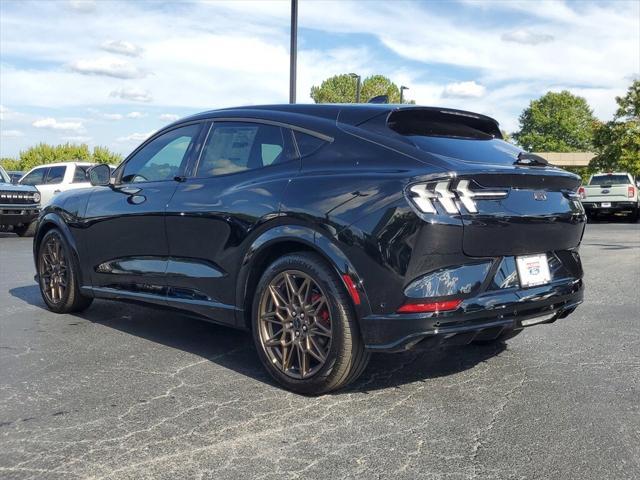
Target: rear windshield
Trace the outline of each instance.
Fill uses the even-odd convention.
[[[592,177],[588,185],[608,185],[629,184],[631,183],[627,175],[616,175],[613,174],[609,175],[600,175]]]
[[[417,147],[427,152],[470,162],[496,164],[512,164],[517,161],[518,155],[522,150],[502,140],[501,134],[497,122],[490,118],[466,112],[459,112],[447,110],[421,109],[409,109],[393,112],[388,119],[388,127],[407,138]]]
[[[434,137],[414,135],[405,135],[419,148],[425,151],[470,162],[496,164],[512,164],[517,161],[518,155],[522,150],[509,143],[499,139],[487,139],[483,140],[473,139],[465,139],[441,137]]]

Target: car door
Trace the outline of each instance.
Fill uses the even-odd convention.
[[[41,194],[41,205],[44,207],[50,203],[55,195],[59,193],[63,190],[63,184],[68,167],[60,165],[58,166],[52,166],[49,168],[42,184],[36,186]]]
[[[197,149],[197,140],[202,124],[193,123],[165,131],[148,141],[131,155],[118,170],[114,185],[95,188],[88,202],[85,216],[87,225],[83,233],[91,270],[93,288],[104,295],[113,295],[118,291],[117,297],[142,297],[147,301],[163,303],[166,292],[164,279],[168,256],[168,247],[165,228],[165,209],[182,177],[192,152]]]
[[[179,185],[167,208],[167,236],[169,244],[170,258],[167,268],[168,301],[222,323],[236,324],[236,278],[251,236],[261,222],[277,214],[282,193],[291,177],[299,171],[300,163],[293,144],[291,131],[284,127],[256,122],[216,121],[207,133],[199,158],[192,169],[192,175]]]

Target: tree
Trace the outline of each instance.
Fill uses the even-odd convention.
[[[593,147],[593,137],[596,120],[586,100],[567,91],[563,91],[559,93],[549,92],[540,98],[532,101],[519,117],[520,130],[512,135],[515,139],[525,150],[542,152],[546,151],[555,152],[590,151]]]
[[[323,81],[320,86],[312,86],[310,94],[315,103],[355,103],[356,95],[356,88],[357,80],[348,74],[340,74],[329,78]],[[400,103],[400,90],[398,86],[385,76],[381,75],[373,75],[364,79],[361,86],[360,102],[365,103],[373,97],[386,94],[389,98],[389,103]],[[416,103],[413,101],[404,101],[407,103]]]
[[[590,170],[626,171],[636,176],[640,176],[640,80],[635,80],[629,88],[625,97],[616,97],[618,108],[611,121],[604,123],[600,123],[596,126],[594,138],[595,149],[597,154],[590,163]]]
[[[95,146],[91,152],[87,144],[72,144],[68,143],[57,145],[52,145],[41,143],[20,152],[18,159],[6,158],[0,159],[0,163],[6,169],[26,171],[36,166],[58,162],[79,161],[97,163],[119,164],[122,160],[122,155],[112,152],[107,147]]]

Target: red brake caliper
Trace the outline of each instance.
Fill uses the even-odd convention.
[[[329,313],[327,306],[325,305],[321,311],[319,313],[318,317],[322,324],[327,328],[330,328]],[[311,297],[311,302],[312,304],[316,302],[317,300],[321,298],[321,295],[317,293],[313,293]]]

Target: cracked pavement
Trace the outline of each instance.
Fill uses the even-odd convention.
[[[0,479],[176,479],[328,479],[399,479],[640,478],[640,224],[603,223],[588,225],[581,252],[586,273],[586,302],[571,316],[554,324],[534,327],[503,345],[461,347],[422,353],[376,354],[362,377],[348,389],[312,399],[278,389],[261,368],[249,334],[187,318],[179,314],[99,300],[82,315],[56,315],[45,310],[33,277],[30,240],[0,233]]]

